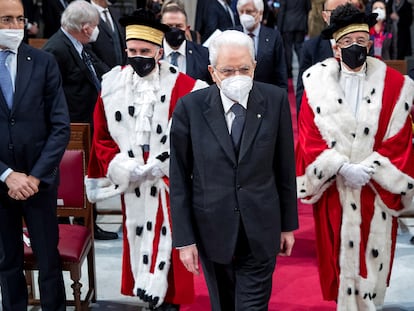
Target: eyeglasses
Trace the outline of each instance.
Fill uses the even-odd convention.
[[[4,25],[9,26],[15,23],[16,23],[23,26],[27,24],[28,23],[28,19],[22,16],[17,17],[9,16],[1,16],[0,19],[0,23]]]
[[[244,66],[237,69],[228,67],[227,67],[219,69],[215,67],[214,68],[219,72],[226,77],[232,76],[236,74],[236,72],[237,72],[242,75],[249,75],[251,72],[251,67],[247,66]]]
[[[337,43],[342,46],[345,47],[347,47],[353,44],[353,43],[357,43],[359,45],[363,46],[367,46],[369,41],[368,39],[364,38],[358,38],[354,40],[355,39],[345,37],[345,38],[340,39]]]

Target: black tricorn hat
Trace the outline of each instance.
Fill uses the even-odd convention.
[[[136,10],[130,15],[125,15],[119,19],[120,24],[126,28],[126,40],[143,40],[161,46],[164,35],[164,33],[170,31],[170,27],[157,21],[154,14],[150,11],[141,7],[140,9]]]
[[[330,25],[321,32],[322,38],[329,39],[333,38],[336,42],[343,36],[349,33],[359,31],[369,32],[369,28],[376,24],[377,13],[366,14],[362,12],[352,4],[348,3],[347,4],[339,6],[334,10],[332,11],[330,19]]]

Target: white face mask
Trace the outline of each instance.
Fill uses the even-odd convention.
[[[239,17],[241,25],[246,29],[248,30],[252,30],[254,28],[255,24],[255,18],[252,16],[247,14],[243,14]]]
[[[23,39],[24,35],[24,30],[22,29],[0,29],[0,46],[11,50],[15,52],[17,52],[17,50]]]
[[[385,20],[386,16],[385,10],[381,8],[377,8],[373,10],[372,13],[376,13],[378,14],[377,19],[377,21],[381,21]]]
[[[99,28],[96,26],[93,30],[91,36],[89,38],[89,42],[95,42],[97,40],[99,33]]]
[[[220,88],[224,95],[230,99],[236,102],[240,102],[247,98],[248,95],[252,88],[253,83],[253,79],[249,76],[243,75],[236,75],[222,80],[220,84]]]

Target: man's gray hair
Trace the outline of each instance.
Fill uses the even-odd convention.
[[[253,2],[254,5],[257,10],[263,12],[264,10],[264,5],[263,0],[239,0],[237,3],[237,10],[239,11],[241,7],[242,6],[248,3]]]
[[[73,31],[80,32],[83,25],[88,24],[99,24],[99,13],[97,9],[90,3],[84,0],[77,0],[70,3],[67,7],[62,14],[61,21],[61,26],[67,31]]]
[[[221,48],[224,46],[243,47],[247,47],[250,54],[253,62],[255,61],[255,51],[252,38],[240,31],[234,30],[228,30],[223,32],[213,39],[209,46],[209,59],[212,66],[216,66],[217,58]]]

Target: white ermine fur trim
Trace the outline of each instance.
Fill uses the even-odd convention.
[[[414,180],[399,170],[387,159],[373,150],[382,104],[382,97],[386,72],[385,64],[369,56],[367,62],[366,78],[363,82],[363,96],[355,116],[346,100],[339,81],[339,63],[335,58],[328,59],[309,68],[302,76],[309,104],[315,115],[314,121],[329,149],[323,152],[307,168],[304,176],[297,177],[298,189],[298,196],[302,198],[311,197],[306,203],[315,203],[320,197],[343,162],[360,163],[376,169],[372,177],[381,187],[393,193],[402,194],[403,205],[407,206],[411,204]],[[341,244],[339,257],[340,275],[337,310],[342,311],[373,311],[383,303],[390,267],[392,216],[396,216],[396,212],[388,208],[377,194],[374,203],[374,214],[371,221],[366,253],[367,275],[366,280],[359,276],[360,257],[359,248],[361,237],[360,227],[361,221],[361,190],[345,187],[343,177],[337,174],[335,181],[339,192],[342,209]],[[414,94],[412,81],[406,81],[392,115],[385,139],[392,137],[399,132],[404,124],[408,113],[407,104],[410,106]]]
[[[411,108],[413,102],[414,92],[414,82],[409,76],[405,76],[404,84],[390,120],[390,123],[385,136],[385,139],[392,137],[401,130],[401,128],[405,123],[408,114],[410,114]]]
[[[113,197],[122,193],[126,190],[126,187],[124,188],[118,186],[112,183],[110,179],[106,177],[102,178],[90,178],[86,175],[84,181],[85,184],[87,197],[90,202],[93,203]]]
[[[122,70],[115,68],[106,75],[102,86],[107,88],[102,93],[102,98],[109,130],[112,137],[121,150],[118,156],[129,169],[133,165],[144,165],[142,146],[146,144],[150,146],[147,164],[158,166],[167,177],[169,173],[169,131],[170,127],[169,114],[171,95],[179,73],[171,71],[168,63],[161,61],[159,68],[148,76],[143,78],[138,77],[129,65]],[[167,278],[169,269],[172,244],[168,212],[165,196],[168,190],[162,178],[157,178],[148,174],[147,179],[140,184],[130,184],[124,193],[127,237],[130,249],[131,266],[134,279],[134,294],[143,300],[149,299],[154,306],[158,306],[163,302],[168,286]],[[163,229],[161,233],[154,274],[150,272],[153,250],[153,244],[154,236],[160,234],[154,232],[160,196],[162,200],[162,209],[164,217]],[[108,176],[112,177],[113,171],[108,169]],[[127,174],[121,172],[121,176],[126,178]],[[111,169],[113,165],[116,156],[110,165]]]
[[[340,154],[334,149],[328,149],[324,151],[316,158],[314,162],[307,167],[304,175],[297,178],[297,193],[299,198],[302,198],[302,201],[309,204],[317,202],[326,189],[331,185],[335,178],[339,169],[343,163],[348,162],[348,158]],[[309,199],[304,199],[307,197],[312,197]]]

